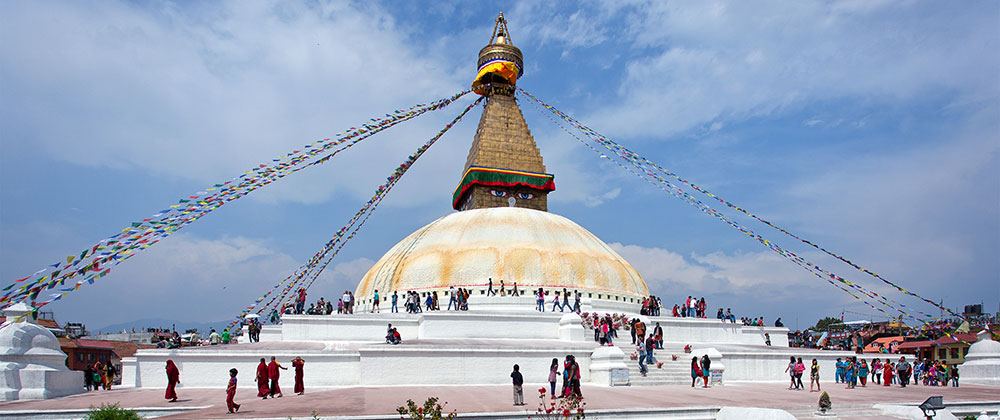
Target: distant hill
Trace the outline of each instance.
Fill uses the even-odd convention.
[[[189,329],[197,329],[201,332],[207,333],[212,327],[219,331],[228,325],[229,321],[202,322],[194,321],[182,321],[158,318],[147,318],[95,328],[88,325],[87,330],[92,335],[96,335],[99,333],[118,333],[124,330],[130,331],[134,328],[136,332],[150,328],[163,328],[169,330],[173,328],[182,333]]]

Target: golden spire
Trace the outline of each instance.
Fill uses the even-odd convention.
[[[477,75],[472,85],[477,94],[489,96],[496,93],[512,95],[517,79],[523,75],[523,56],[519,48],[513,45],[507,25],[501,11],[495,22],[495,26],[488,45],[480,50],[477,63]]]
[[[488,98],[464,167],[462,179],[453,194],[453,207],[457,210],[469,210],[496,207],[518,207],[547,211],[547,194],[555,188],[553,175],[546,173],[542,157],[514,97],[514,86],[522,71],[522,55],[520,50],[512,44],[506,22],[501,11],[496,21],[490,43],[479,52],[478,74],[473,86],[476,92]]]

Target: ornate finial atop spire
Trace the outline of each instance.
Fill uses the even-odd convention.
[[[490,43],[480,51],[478,62],[478,72],[475,80],[472,85],[474,90],[479,94],[489,96],[495,93],[511,95],[516,81],[523,73],[523,56],[520,50],[512,44],[507,24],[501,11],[495,22],[494,29],[490,39]]]
[[[495,25],[493,33],[490,40],[490,44],[510,44],[512,43],[509,36],[509,32],[502,11],[501,11],[497,19],[495,19]]]

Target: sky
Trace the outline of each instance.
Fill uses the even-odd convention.
[[[517,85],[615,141],[749,211],[954,311],[975,302],[996,313],[1000,298],[1000,3],[985,2],[864,1],[804,2],[681,2],[659,1],[416,2],[232,1],[204,2],[1,2],[0,10],[0,198],[0,281],[5,285],[75,253],[189,195],[298,148],[394,110],[449,96],[467,88],[474,77],[478,50],[488,42],[498,10],[505,13],[513,41],[524,53],[525,70]],[[390,129],[329,160],[230,203],[114,268],[111,274],[49,306],[60,322],[85,322],[91,330],[132,319],[159,318],[202,322],[229,319],[310,258],[368,199],[394,168],[474,99],[467,95],[459,103]],[[651,290],[670,306],[689,295],[706,296],[710,310],[728,306],[739,316],[782,317],[787,327],[806,328],[825,316],[878,320],[886,317],[742,234],[598,157],[523,99],[520,106],[557,186],[549,196],[549,211],[568,217],[604,240],[635,266]],[[351,290],[383,252],[410,233],[447,213],[482,109],[472,111],[417,162],[310,290],[310,300]],[[938,314],[935,307],[895,292],[880,281],[733,211],[719,209],[767,238],[864,287],[888,295],[909,309]]]

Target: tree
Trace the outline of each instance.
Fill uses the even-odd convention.
[[[813,330],[818,331],[826,331],[827,329],[834,330],[841,330],[845,328],[840,319],[831,317],[826,317],[819,320],[813,328]]]

